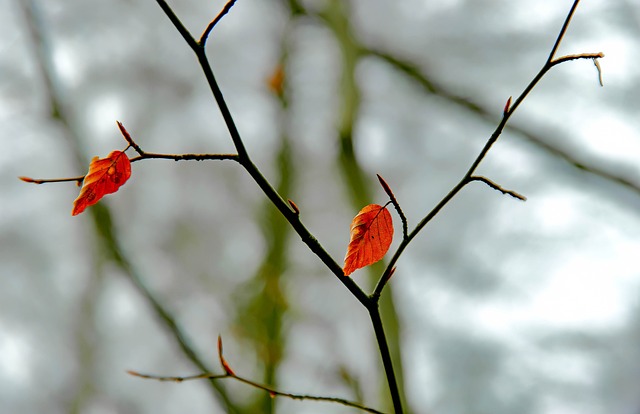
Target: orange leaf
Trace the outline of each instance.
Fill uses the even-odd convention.
[[[346,276],[350,275],[353,271],[379,261],[385,255],[389,248],[393,238],[393,234],[394,230],[391,216],[387,208],[376,204],[372,204],[365,207],[356,215],[351,224],[350,233],[350,241],[345,259],[345,263],[343,271]]]
[[[105,158],[99,159],[98,157],[94,157],[91,162],[78,198],[74,202],[72,214],[74,216],[83,212],[85,208],[97,203],[104,195],[116,192],[129,178],[131,174],[131,168],[129,159],[123,151],[113,151]]]

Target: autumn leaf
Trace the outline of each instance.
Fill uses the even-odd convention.
[[[346,276],[350,275],[353,271],[379,261],[385,255],[389,248],[393,238],[393,234],[394,230],[391,216],[386,207],[375,204],[372,204],[365,207],[356,215],[351,224],[350,233],[350,241],[345,259],[343,271]]]
[[[74,201],[74,205],[72,213],[73,216],[80,214],[89,206],[96,204],[104,195],[116,192],[129,178],[131,174],[131,168],[129,159],[124,151],[113,151],[105,158],[94,157],[90,163],[89,170],[85,178],[78,198]]]

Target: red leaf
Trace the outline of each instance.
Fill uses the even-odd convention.
[[[372,204],[365,207],[356,215],[351,224],[350,233],[350,241],[347,252],[343,271],[346,276],[350,275],[353,271],[379,261],[385,255],[389,248],[393,238],[393,234],[394,230],[391,216],[387,208],[376,204]]]
[[[78,198],[74,201],[73,216],[77,215],[83,212],[87,207],[97,203],[104,195],[116,192],[131,176],[131,168],[129,159],[123,151],[113,151],[105,158],[99,159],[98,157],[94,157],[91,162]]]

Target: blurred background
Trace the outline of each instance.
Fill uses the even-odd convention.
[[[233,153],[232,142],[194,56],[154,0],[3,0],[0,11],[0,413],[352,413],[360,411],[333,404],[277,398],[233,381],[165,383],[128,376],[126,369],[163,375],[191,375],[207,370],[218,373],[216,338],[222,334],[226,358],[237,373],[286,392],[341,397],[391,413],[386,382],[367,313],[292,231],[241,167],[230,161],[178,162],[151,159],[133,164],[132,178],[120,191],[75,218],[70,213],[79,189],[72,183],[30,186],[15,177],[51,178],[84,175],[90,158],[127,146],[114,123],[119,119],[145,151],[173,153]],[[581,3],[558,54],[603,52],[601,88],[596,67],[587,59],[554,67],[527,99],[479,169],[479,173],[529,198],[523,203],[476,182],[466,187],[409,246],[383,296],[382,310],[408,412],[441,414],[640,413],[640,144],[639,91],[640,10],[633,0],[588,0]],[[382,174],[393,189],[413,227],[462,177],[498,123],[508,96],[518,96],[544,63],[572,2],[568,0],[350,0],[240,0],[211,34],[207,48],[211,63],[251,157],[281,194],[299,205],[302,221],[340,264],[347,249],[350,220],[364,204],[387,202],[374,174]],[[183,0],[169,3],[196,38],[224,5],[221,0]],[[378,265],[351,275],[369,293],[384,267]],[[395,214],[396,238],[391,251],[398,245],[401,224]]]

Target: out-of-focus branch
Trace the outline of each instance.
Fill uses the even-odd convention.
[[[101,247],[120,269],[152,308],[157,319],[169,334],[190,361],[201,370],[206,371],[208,367],[196,353],[179,324],[158,298],[149,290],[140,274],[135,270],[116,236],[109,209],[103,202],[89,210],[98,242]],[[36,54],[35,55],[43,79],[47,88],[52,117],[61,123],[69,141],[69,145],[75,156],[78,168],[84,169],[86,156],[81,140],[69,118],[60,89],[57,76],[51,61],[50,50],[40,17],[35,5],[32,0],[26,0],[19,2],[23,10]],[[233,414],[236,410],[223,388],[215,382],[211,382],[214,397],[220,401]]]
[[[354,408],[370,413],[377,414],[383,414],[382,412],[355,402],[350,401],[342,398],[332,397],[325,397],[312,395],[288,393],[276,389],[256,382],[247,378],[237,375],[223,356],[222,338],[218,336],[218,354],[221,366],[226,374],[219,374],[205,373],[187,376],[162,376],[150,374],[143,374],[132,370],[126,371],[131,375],[142,378],[160,381],[181,382],[200,379],[219,380],[230,378],[260,390],[267,392],[271,398],[280,397],[289,398],[295,400],[305,400],[335,403]]]
[[[289,398],[295,400],[304,400],[313,401],[334,403],[361,410],[365,412],[376,414],[385,414],[377,410],[360,404],[355,402],[340,398],[334,397],[327,397],[303,394],[297,394],[280,391],[258,383],[246,378],[233,374],[228,373],[224,374],[218,374],[206,373],[187,376],[164,376],[149,374],[144,374],[133,371],[126,371],[131,375],[142,378],[165,382],[181,382],[202,379],[216,380],[233,379],[257,389],[267,392],[272,398],[279,397]]]

